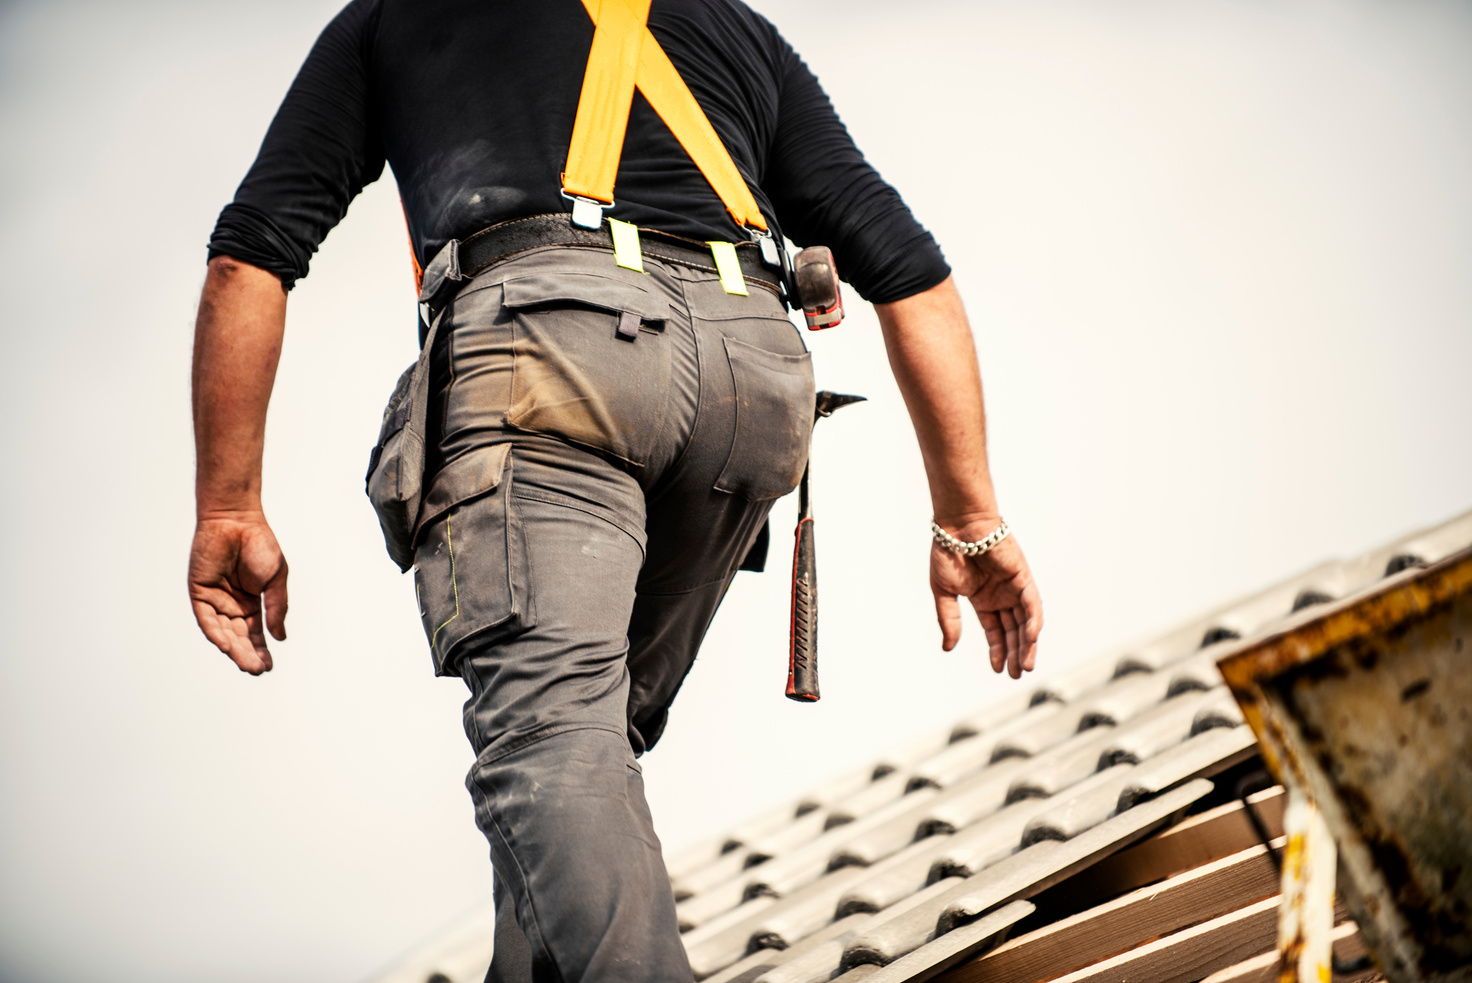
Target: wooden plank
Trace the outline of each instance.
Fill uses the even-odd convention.
[[[1053,983],[1118,983],[1122,980],[1147,980],[1151,983],[1191,983],[1219,970],[1275,947],[1281,897],[1275,895],[1247,907],[1178,932],[1057,978]],[[1336,905],[1335,918],[1341,921],[1347,917],[1341,906]]]
[[[1190,817],[1087,869],[1075,878],[1069,889],[1088,899],[1103,900],[1261,844],[1239,801],[1234,801]],[[1272,837],[1282,836],[1284,790],[1280,786],[1249,796]]]
[[[1273,983],[1277,978],[1278,958],[1277,950],[1270,950],[1262,954],[1218,971],[1206,979],[1202,983]],[[1335,957],[1343,963],[1365,956],[1366,950],[1357,925],[1352,921],[1344,921],[1333,930],[1331,937]],[[1336,983],[1366,983],[1380,976],[1374,966],[1354,974],[1336,976]]]
[[[1121,980],[1148,980],[1152,983],[1188,983],[1199,980],[1220,968],[1272,948],[1276,940],[1279,898],[1275,896],[1223,916],[1184,930],[1058,978],[1056,983],[1117,983]]]
[[[1272,983],[1277,979],[1278,957],[1276,950],[1271,950],[1211,974],[1203,983]]]
[[[1046,926],[1012,940],[982,958],[956,968],[943,978],[944,983],[979,983],[983,981],[1046,980],[1122,953],[1143,943],[1226,914],[1278,893],[1278,874],[1260,844]]]

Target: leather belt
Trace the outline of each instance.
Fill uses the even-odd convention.
[[[572,225],[566,212],[508,220],[486,228],[461,241],[458,246],[459,268],[464,277],[472,278],[497,263],[533,248],[556,246],[613,249],[612,237],[606,226],[593,231]],[[706,243],[680,236],[641,228],[639,233],[642,256],[717,274],[710,248]],[[781,273],[763,263],[757,243],[748,241],[736,243],[736,251],[744,277],[781,294]]]

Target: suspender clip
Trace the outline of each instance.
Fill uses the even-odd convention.
[[[603,219],[603,210],[613,207],[613,202],[602,202],[595,199],[579,195],[571,194],[563,189],[562,196],[573,203],[571,220],[573,225],[596,231],[601,228]]]
[[[753,240],[757,243],[763,263],[769,268],[780,271],[783,267],[779,253],[781,248],[770,231],[747,227],[747,231]]]

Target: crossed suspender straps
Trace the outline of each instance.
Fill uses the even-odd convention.
[[[778,266],[777,248],[771,243],[768,226],[742,175],[691,91],[646,25],[652,0],[581,0],[595,27],[562,181],[562,193],[574,202],[572,223],[597,230],[602,224],[601,211],[614,203],[614,187],[636,86],[713,188],[734,221],[761,241],[763,258],[774,268]],[[729,243],[712,244],[729,292],[744,293],[734,253],[725,257],[719,247],[731,248]],[[416,288],[422,283],[424,273],[414,252],[410,238]]]
[[[646,25],[651,0],[581,0],[595,27],[562,182],[564,194],[610,206],[614,202],[613,191],[635,87],[640,91],[702,173],[740,227],[767,231],[766,223],[746,183],[697,101]]]

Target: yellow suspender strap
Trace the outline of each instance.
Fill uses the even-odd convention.
[[[767,225],[746,183],[692,93],[646,26],[651,0],[581,0],[595,27],[563,179],[564,193],[612,204],[613,191],[635,85],[672,132],[739,225],[766,231]]]

